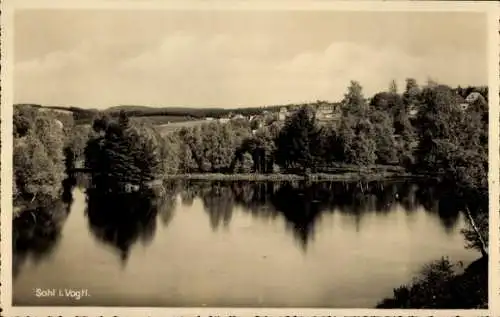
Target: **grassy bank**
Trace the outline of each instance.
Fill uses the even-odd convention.
[[[166,179],[176,179],[211,180],[215,181],[220,180],[229,180],[264,181],[298,181],[302,180],[315,181],[352,181],[361,180],[365,181],[380,180],[384,180],[394,178],[412,178],[425,177],[422,175],[417,175],[410,173],[404,168],[400,166],[386,165],[380,165],[360,166],[345,164],[332,164],[329,168],[325,167],[321,168],[321,172],[304,174],[299,171],[289,170],[285,172],[281,172],[265,174],[261,173],[196,173],[174,174],[168,174],[163,177]],[[425,175],[426,178],[431,176]]]
[[[383,180],[397,178],[415,178],[419,176],[408,173],[400,172],[396,173],[392,172],[366,173],[361,173],[348,172],[339,174],[317,173],[305,175],[273,173],[274,174],[233,174],[211,173],[185,174],[176,174],[166,175],[164,179],[173,180],[171,179],[190,180],[204,180],[215,181],[219,180],[238,181],[298,181],[302,180],[315,181],[352,181],[359,180],[368,181]]]

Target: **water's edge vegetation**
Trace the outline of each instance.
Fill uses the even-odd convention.
[[[360,84],[352,81],[342,102],[338,104],[338,119],[324,121],[318,120],[315,105],[295,106],[286,119],[281,120],[273,114],[258,113],[259,121],[240,118],[224,122],[213,121],[165,133],[145,120],[136,120],[137,113],[120,109],[119,113],[94,112],[91,126],[80,123],[82,111],[62,112],[48,108],[19,105],[14,108],[14,201],[16,217],[30,217],[50,222],[52,206],[59,201],[69,202],[71,189],[76,183],[77,174],[81,171],[89,172],[88,190],[99,197],[135,195],[162,196],[162,189],[151,191],[151,184],[163,184],[164,179],[278,181],[342,181],[355,180],[362,184],[367,181],[394,178],[432,178],[450,187],[470,220],[470,228],[463,232],[469,247],[479,250],[481,257],[459,274],[454,264],[444,258],[423,269],[422,275],[410,284],[394,289],[394,298],[382,300],[378,308],[462,308],[487,307],[487,281],[488,181],[488,93],[485,87],[452,88],[432,82],[421,88],[414,79],[408,79],[404,92],[399,94],[395,85],[369,99],[364,98]],[[478,98],[466,100],[473,92]],[[122,213],[112,217],[126,217]]]
[[[364,181],[380,180],[401,179],[418,179],[424,176],[415,175],[408,173],[381,173],[377,174],[359,173],[352,173],[346,172],[339,174],[315,173],[306,175],[292,174],[240,174],[218,174],[214,173],[194,174],[177,174],[165,175],[165,180],[173,180],[177,179],[182,180],[186,179],[187,180],[210,180],[259,181],[297,181],[301,180],[308,181],[351,181],[355,180]]]

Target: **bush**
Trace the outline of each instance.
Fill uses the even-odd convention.
[[[241,162],[238,162],[235,169],[237,173],[251,173],[254,165],[253,159],[251,154],[249,153],[244,153],[242,158]]]
[[[457,274],[458,269],[462,266],[460,263],[452,263],[446,257],[442,259],[432,262],[425,266],[418,277],[409,285],[404,285],[394,290],[392,298],[387,298],[378,304],[377,308],[431,309],[438,308],[458,309],[487,307],[487,259],[483,258],[473,263],[461,274]]]

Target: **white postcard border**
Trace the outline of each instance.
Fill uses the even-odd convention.
[[[218,316],[222,317],[237,316],[417,316],[492,316],[500,314],[499,255],[499,174],[499,107],[500,67],[499,50],[500,46],[499,23],[499,6],[496,2],[408,1],[250,1],[135,1],[122,0],[84,1],[52,0],[4,1],[2,3],[1,20],[1,109],[1,139],[2,143],[1,164],[1,247],[3,251],[1,255],[1,307],[5,316],[46,316],[51,315],[78,316]],[[489,140],[490,232],[489,310],[411,310],[351,309],[317,309],[235,308],[172,308],[126,307],[12,307],[12,266],[11,247],[12,213],[12,115],[13,93],[13,15],[15,9],[75,9],[182,10],[324,10],[347,11],[448,11],[487,12],[489,27],[488,41],[489,89],[490,110]]]

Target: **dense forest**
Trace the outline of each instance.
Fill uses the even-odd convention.
[[[283,121],[272,119],[256,126],[248,119],[237,119],[224,123],[213,121],[164,134],[155,126],[137,118],[151,116],[170,116],[186,118],[222,117],[232,113],[259,115],[265,110],[276,112],[281,106],[261,108],[225,109],[150,108],[129,106],[112,108],[102,111],[71,108],[66,113],[50,110],[64,110],[56,107],[49,108],[33,105],[16,105],[14,115],[14,202],[19,206],[38,202],[47,205],[59,199],[73,168],[82,167],[91,171],[94,186],[108,191],[119,190],[125,186],[137,190],[154,181],[173,174],[206,173],[253,173],[276,174],[291,173],[305,175],[338,171],[340,167],[367,167],[379,165],[397,167],[408,173],[436,178],[462,198],[472,220],[470,230],[464,230],[464,236],[472,248],[477,248],[487,259],[488,204],[488,87],[452,88],[432,81],[420,87],[414,79],[408,79],[401,93],[394,83],[386,90],[366,99],[359,83],[352,81],[340,105],[340,117],[336,120],[321,122],[317,119],[314,104],[301,105]],[[461,297],[454,292],[461,287],[477,292],[477,296],[470,299],[470,306],[478,307],[487,304],[487,270],[468,271],[461,275],[453,274],[450,263],[444,260],[431,265],[421,279],[395,290],[393,299],[386,299],[380,307],[429,308],[461,301]]]

